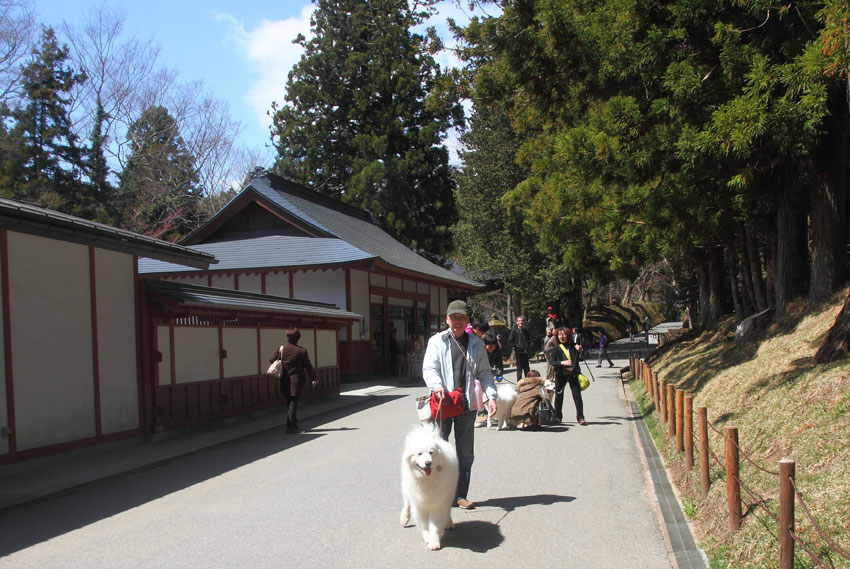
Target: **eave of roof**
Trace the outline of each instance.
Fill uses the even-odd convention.
[[[201,243],[189,248],[214,256],[219,261],[214,270],[218,272],[245,269],[264,269],[343,265],[373,260],[375,256],[359,249],[342,240],[335,238],[318,238],[272,235],[235,240]],[[142,274],[187,272],[187,267],[150,259],[139,259],[139,270]]]
[[[67,241],[108,250],[166,261],[200,269],[206,269],[216,261],[213,255],[139,234],[14,200],[0,198],[0,228],[39,236]]]
[[[178,304],[194,306],[206,306],[251,311],[270,311],[308,317],[318,317],[349,321],[361,319],[361,315],[341,309],[333,304],[240,291],[229,290],[154,279],[144,279],[147,290],[157,299],[167,299]]]

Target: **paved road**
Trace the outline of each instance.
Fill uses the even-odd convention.
[[[78,568],[340,567],[401,568],[516,567],[665,569],[673,567],[658,516],[656,498],[646,472],[633,423],[636,419],[624,399],[616,368],[591,369],[597,379],[585,393],[585,413],[590,425],[581,428],[574,422],[572,401],[565,402],[566,425],[537,432],[476,430],[476,455],[470,497],[479,506],[473,511],[452,510],[457,529],[446,536],[441,552],[427,552],[417,530],[399,527],[399,462],[404,434],[415,424],[413,397],[424,393],[424,386],[393,388],[357,406],[304,421],[310,432],[288,437],[279,427],[53,498],[0,510],[0,568]]]

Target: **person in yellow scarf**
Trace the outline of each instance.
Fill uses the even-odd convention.
[[[565,387],[569,385],[576,408],[576,420],[581,425],[587,425],[583,411],[583,403],[579,381],[580,368],[578,347],[570,339],[570,329],[560,327],[557,331],[557,341],[547,354],[550,364],[555,370],[555,378],[556,392],[554,405],[555,409],[555,419],[560,422],[563,418],[562,412]]]

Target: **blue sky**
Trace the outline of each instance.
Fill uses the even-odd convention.
[[[231,116],[242,123],[242,141],[244,146],[258,150],[269,142],[267,111],[274,100],[283,101],[286,74],[301,56],[300,48],[290,42],[299,32],[309,37],[309,21],[313,5],[307,0],[169,0],[121,1],[109,0],[33,0],[37,20],[58,30],[64,21],[73,26],[80,25],[91,10],[101,4],[125,13],[125,34],[131,34],[142,40],[150,39],[160,46],[160,64],[177,71],[182,82],[203,80],[212,95],[229,103]],[[445,20],[448,16],[465,22],[464,13],[450,0],[446,0],[440,4],[440,14],[431,22],[447,40]],[[447,54],[440,63],[451,64],[451,57]]]

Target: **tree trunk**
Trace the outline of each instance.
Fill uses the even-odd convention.
[[[750,275],[750,263],[748,251],[746,245],[745,226],[739,222],[738,227],[737,244],[740,257],[741,292],[742,302],[747,313],[751,314],[755,312],[756,305],[751,276]]]
[[[731,245],[726,247],[726,263],[728,267],[728,274],[731,293],[736,320],[739,322],[747,316],[744,309],[738,289],[738,272],[736,258],[737,253]]]
[[[828,333],[823,343],[814,357],[814,362],[819,364],[824,363],[828,363],[846,357],[850,354],[850,295],[848,295],[844,305],[833,326]]]
[[[628,280],[625,293],[623,295],[622,300],[622,304],[630,304],[631,300],[632,290],[633,284],[632,280]]]
[[[815,158],[816,177],[811,192],[811,282],[809,290],[810,307],[819,304],[828,298],[843,281],[847,242],[846,217],[848,150],[848,113],[845,93],[834,90],[830,93],[829,102],[831,119],[824,124],[827,129]]]
[[[769,296],[766,292],[766,285],[762,275],[762,268],[761,259],[755,233],[752,229],[744,229],[744,237],[747,249],[749,261],[749,271],[752,282],[752,289],[754,296],[756,312],[760,312],[768,308],[769,303],[767,299]]]
[[[711,247],[706,250],[707,255],[700,268],[700,326],[707,328],[713,326],[719,319],[722,314],[722,299],[723,261],[723,249],[719,247]]]
[[[787,304],[804,293],[808,284],[807,234],[806,229],[807,213],[801,205],[799,192],[789,184],[784,184],[778,199],[777,220],[775,293],[776,306],[775,318],[779,321],[785,314]]]
[[[809,301],[810,307],[819,304],[828,298],[836,287],[836,253],[837,245],[844,241],[844,235],[839,235],[837,230],[840,225],[840,216],[836,206],[838,199],[837,193],[825,177],[819,176],[811,191],[811,222],[810,226],[811,242],[811,283],[809,289]]]

